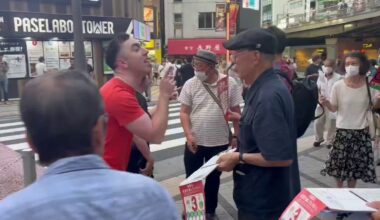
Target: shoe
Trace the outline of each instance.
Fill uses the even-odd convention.
[[[313,144],[314,147],[320,147],[321,145],[321,144],[324,140],[321,141],[317,142],[319,141],[315,141]]]
[[[327,149],[331,149],[332,148],[332,144],[328,144],[327,146],[326,144]]]
[[[219,220],[218,216],[214,213],[206,213],[206,220]]]
[[[380,159],[378,159],[376,163],[377,166],[380,166]]]

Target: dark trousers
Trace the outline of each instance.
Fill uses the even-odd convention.
[[[274,213],[260,214],[262,215],[250,213],[246,213],[239,211],[238,212],[238,220],[278,220],[280,217],[282,213]]]
[[[228,147],[228,145],[218,146],[214,147],[210,147],[198,146],[198,151],[194,154],[188,150],[187,146],[185,144],[184,161],[186,173],[186,177],[188,177],[203,165],[207,161],[212,157],[223,151],[225,151]],[[206,213],[210,213],[214,214],[218,203],[218,193],[219,189],[221,172],[214,170],[206,179],[205,187]]]
[[[7,79],[3,81],[0,81],[0,94],[2,94],[2,96],[4,100],[4,101],[8,101],[8,79]],[[0,100],[1,102],[1,98]]]

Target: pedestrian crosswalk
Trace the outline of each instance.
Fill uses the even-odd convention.
[[[29,147],[26,141],[25,134],[25,128],[19,116],[13,116],[8,118],[4,117],[0,119],[0,142],[6,146],[16,151],[28,149]],[[183,147],[186,140],[184,136],[179,116],[180,114],[180,102],[172,102],[169,106],[169,113],[168,128],[165,134],[165,140],[160,144],[151,144],[151,151],[156,152],[167,149],[179,147]]]

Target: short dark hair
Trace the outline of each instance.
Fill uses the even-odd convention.
[[[106,63],[111,69],[115,70],[117,66],[116,65],[116,61],[122,44],[130,38],[131,37],[127,34],[119,34],[110,42],[106,50],[105,57]]]
[[[42,57],[39,57],[39,60],[38,58],[39,62],[44,62],[44,57],[40,56]]]
[[[274,35],[276,38],[278,42],[277,48],[276,50],[276,54],[282,54],[284,52],[285,48],[286,47],[288,43],[287,38],[285,32],[278,28],[279,27],[273,26],[269,26],[267,29],[267,31]]]
[[[342,67],[345,73],[345,62],[346,58],[350,57],[351,58],[355,58],[359,59],[360,63],[359,71],[359,75],[366,75],[370,68],[370,63],[366,55],[360,52],[350,52],[352,53],[348,53],[345,57]]]
[[[71,156],[76,156],[90,154],[94,153],[94,146],[92,146],[92,131],[95,126],[100,116],[104,111],[102,100],[97,88],[85,74],[74,70],[70,70],[44,75],[31,80],[26,85],[20,103],[20,110],[22,119],[26,127],[27,133],[31,140],[39,155],[40,162],[43,164],[49,164],[59,159]]]
[[[320,59],[322,59],[321,56],[322,55],[316,54],[312,56],[312,61],[315,62]]]
[[[192,57],[186,57],[186,62],[188,63],[192,63]]]

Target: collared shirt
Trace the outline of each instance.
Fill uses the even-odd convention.
[[[335,83],[336,82],[344,77],[342,77],[342,76],[337,73],[334,72],[331,78],[329,79],[326,77],[324,73],[320,70],[319,72],[319,76],[317,82],[318,89],[320,90],[321,95],[325,96],[328,100],[329,98],[330,100],[332,88]]]
[[[224,116],[223,112],[205,88],[202,83],[197,77],[193,77],[185,83],[178,100],[183,104],[191,108],[190,118],[191,124],[191,130],[195,135],[198,145],[209,147],[226,145],[228,142],[229,133]],[[229,107],[234,107],[243,102],[242,98],[241,91],[235,80],[229,77]],[[208,84],[211,91],[218,97],[217,92],[217,83],[211,84],[213,85]],[[219,80],[225,77],[225,75],[219,74]]]
[[[245,104],[240,123],[240,134],[239,138],[240,142],[239,151],[245,153],[261,153],[264,158],[269,161],[278,161],[293,160],[292,166],[286,167],[261,167],[247,164],[239,165],[235,168],[234,177],[235,184],[234,191],[234,199],[240,212],[241,211],[263,217],[257,219],[267,219],[266,216],[280,215],[300,189],[300,180],[298,168],[297,155],[296,129],[293,100],[291,94],[282,81],[273,69],[269,69],[260,76],[249,89],[246,97]]]
[[[91,220],[95,219],[126,220],[124,219],[132,220],[179,219],[175,204],[168,194],[158,183],[151,179],[140,175],[124,172],[112,170],[108,167],[100,157],[95,155],[86,155],[61,159],[52,164],[44,175],[34,183],[26,188],[18,192],[13,194],[0,202],[0,215],[2,220],[19,220],[23,219],[34,220],[46,220],[50,219],[59,220]]]

